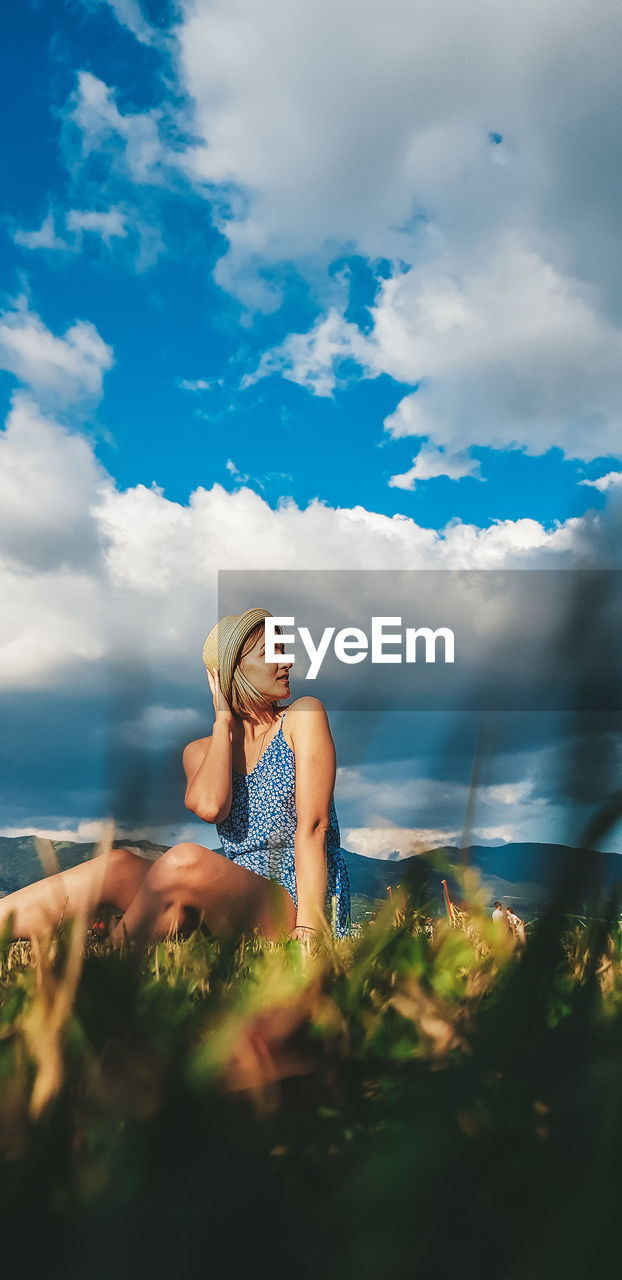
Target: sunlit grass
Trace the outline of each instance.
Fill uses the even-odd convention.
[[[457,926],[428,916],[402,886],[355,938],[322,941],[309,952],[296,941],[267,942],[258,934],[223,942],[200,931],[139,950],[112,951],[104,941],[84,940],[84,922],[66,922],[41,944],[0,942],[0,1207],[28,1265],[50,1266],[50,1248],[64,1250],[64,1275],[170,1274],[182,1263],[200,1273],[208,1256],[230,1275],[257,1265],[261,1254],[278,1272],[295,1264],[296,1274],[348,1274],[399,1277],[412,1274],[416,1258],[434,1258],[442,1275],[444,1251],[484,1257],[493,1223],[513,1235],[525,1276],[576,1275],[614,1238],[613,1198],[622,1154],[622,936],[616,920],[578,927],[554,909],[534,928],[524,947],[513,947],[497,934],[472,872],[460,873],[468,911]]]

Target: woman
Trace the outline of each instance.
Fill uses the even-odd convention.
[[[524,922],[515,912],[513,906],[508,905],[506,909],[508,922],[513,935],[517,940],[523,943],[526,941],[526,934]]]
[[[336,934],[343,936],[350,927],[350,888],[333,798],[336,765],[334,745],[323,704],[314,697],[300,697],[284,710],[277,705],[289,696],[290,663],[277,643],[276,662],[265,662],[264,619],[270,612],[257,608],[223,618],[208,635],[202,652],[215,709],[212,734],[187,744],[182,757],[187,782],[185,806],[206,822],[215,823],[223,848],[223,854],[191,842],[178,843],[153,863],[123,847],[16,892],[0,901],[0,932],[11,916],[13,937],[30,937],[52,927],[59,919],[110,905],[124,914],[111,936],[115,944],[127,937],[146,942],[202,920],[213,934],[251,932],[257,927],[271,940],[285,933],[307,942],[327,929],[333,895],[337,900]]]

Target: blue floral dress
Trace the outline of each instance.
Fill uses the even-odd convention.
[[[278,730],[252,770],[246,775],[232,769],[232,804],[227,818],[216,826],[224,854],[231,860],[269,879],[277,881],[287,889],[297,907],[294,841],[297,824],[295,797],[295,753],[285,739],[282,729],[285,712]],[[339,938],[345,936],[351,928],[351,897],[349,876],[340,842],[340,833],[334,802],[331,798],[330,821],[326,842],[327,860],[327,883],[325,907],[328,921],[332,919],[332,897],[337,897],[336,933]]]

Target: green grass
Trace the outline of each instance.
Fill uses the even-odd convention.
[[[27,943],[0,943],[0,1239],[11,1243],[21,1273],[89,1277],[254,1274],[265,1265],[276,1275],[339,1275],[400,1280],[424,1270],[440,1275],[474,1270],[538,1280],[602,1273],[612,1250],[617,1252],[622,1130],[622,938],[617,921],[573,929],[554,908],[535,928],[522,951],[504,948],[470,883],[471,915],[463,928],[436,922],[431,932],[407,897],[386,905],[357,938],[322,944],[310,955],[297,942],[267,943],[256,936],[223,943],[197,932],[186,940],[162,942],[145,952],[110,953],[102,942],[85,945],[70,924],[36,952]]]

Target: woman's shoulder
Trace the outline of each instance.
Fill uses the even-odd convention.
[[[305,695],[293,700],[286,709],[288,716],[291,716],[294,712],[294,718],[299,719],[302,714],[320,716],[326,716],[326,711],[324,705],[320,699],[311,695]]]
[[[289,745],[296,749],[296,743],[305,743],[311,739],[323,741],[330,732],[330,727],[325,707],[320,698],[308,695],[296,699],[285,709],[286,713],[283,718],[283,733]]]

